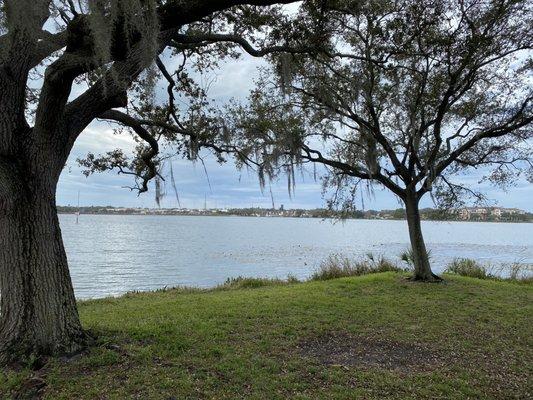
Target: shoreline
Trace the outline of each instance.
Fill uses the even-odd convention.
[[[232,217],[255,218],[281,218],[304,219],[335,220],[339,221],[352,220],[383,221],[406,221],[406,218],[357,218],[349,217],[345,218],[335,217],[293,216],[289,215],[285,216],[279,215],[245,215],[222,213],[214,213],[210,214],[204,213],[192,213],[188,214],[182,213],[141,213],[101,212],[96,213],[79,213],[80,216],[86,215],[119,216],[138,216],[142,217],[147,216],[170,217]],[[472,222],[495,223],[524,223],[526,224],[533,223],[533,219],[525,221],[523,220],[496,220],[468,219],[464,220],[460,219],[434,219],[422,218],[421,221],[442,222]],[[76,212],[58,212],[59,215],[76,215]]]

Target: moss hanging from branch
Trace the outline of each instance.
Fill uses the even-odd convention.
[[[368,170],[371,175],[375,175],[379,170],[379,166],[377,153],[377,143],[375,138],[369,131],[365,129],[362,133],[361,137],[364,144],[365,153],[364,156],[366,166]]]
[[[292,55],[288,53],[282,53],[279,57],[279,72],[281,87],[283,92],[287,94],[290,93],[293,78],[292,63]]]

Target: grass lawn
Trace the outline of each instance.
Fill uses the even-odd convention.
[[[87,354],[68,359],[51,359],[41,370],[0,371],[0,399],[29,395],[40,387],[39,395],[47,399],[341,399],[527,399],[533,394],[532,369],[533,285],[485,280],[446,275],[444,284],[409,283],[402,274],[390,272],[333,280],[214,291],[177,290],[127,295],[123,297],[80,302],[79,307],[84,326],[97,337],[97,344]]]

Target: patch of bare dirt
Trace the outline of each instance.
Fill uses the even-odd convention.
[[[356,336],[345,333],[331,333],[303,341],[297,347],[302,356],[312,358],[324,365],[334,365],[346,367],[373,368],[378,368],[403,372],[425,371],[433,370],[446,363],[445,357],[436,350],[419,344],[393,341],[384,339]]]

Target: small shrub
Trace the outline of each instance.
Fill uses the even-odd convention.
[[[217,286],[216,289],[224,289],[222,290],[231,289],[254,288],[284,284],[288,282],[281,279],[273,278],[258,278],[246,277],[238,276],[240,277],[229,278],[222,284]]]
[[[396,264],[382,256],[376,259],[378,260],[371,259],[370,268],[370,273],[390,272],[388,271],[397,272],[405,272],[405,269],[400,268]]]
[[[414,264],[413,260],[412,251],[409,247],[408,249],[407,249],[401,253],[400,252],[399,258],[404,262],[410,267],[412,267]]]
[[[509,266],[509,278],[513,280],[519,279],[520,275],[522,269],[520,264],[518,263],[514,263]]]
[[[446,268],[446,272],[455,274],[463,276],[471,277],[481,279],[485,279],[494,278],[494,276],[488,272],[486,267],[480,264],[474,260],[465,258],[460,258],[452,261]]]
[[[525,263],[500,264],[499,266],[491,265],[492,264],[483,265],[471,259],[462,258],[453,260],[447,267],[445,272],[481,279],[487,279],[503,281],[511,281],[528,284],[533,282],[533,265]]]
[[[508,279],[513,280],[529,283],[533,283],[533,265],[531,264],[515,262],[515,263],[510,264],[507,268],[509,275]]]
[[[294,275],[290,273],[289,273],[287,277],[287,283],[293,284],[296,283],[300,283],[299,279]]]
[[[508,273],[506,280],[515,281],[523,283],[533,283],[533,264],[515,262],[507,266],[504,264],[503,274]]]
[[[339,254],[330,255],[319,267],[309,279],[313,281],[334,279],[344,277],[365,275],[366,274],[392,271],[397,272],[405,271],[382,256],[376,258],[373,254],[369,253],[366,260],[353,260],[345,256],[337,255]]]
[[[414,260],[413,253],[411,248],[409,248],[399,254],[399,257],[402,261],[406,263],[406,264],[409,269],[413,269],[414,267]],[[431,261],[432,255],[431,251],[427,250],[428,259]]]

